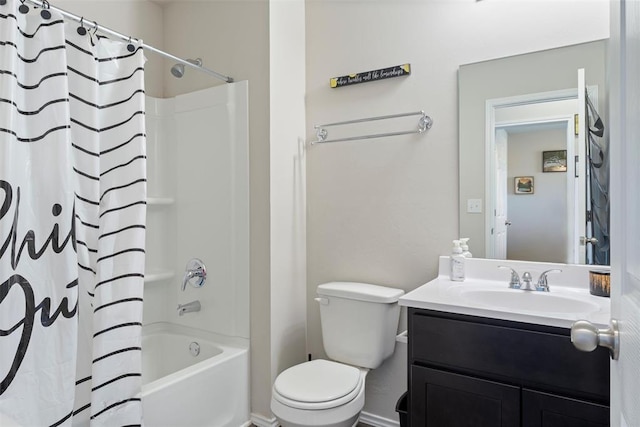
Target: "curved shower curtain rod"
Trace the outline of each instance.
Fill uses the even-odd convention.
[[[99,25],[97,22],[88,20],[64,10],[51,5],[48,1],[34,0],[25,0],[29,3],[41,8],[54,10],[65,17],[82,24],[97,31],[119,38],[124,41],[134,41],[140,43],[140,40]],[[232,77],[226,76],[202,66],[197,65],[156,48],[152,46],[141,43],[141,46],[145,49],[195,69],[231,84],[234,81]]]

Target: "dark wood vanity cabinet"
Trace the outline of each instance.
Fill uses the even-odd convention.
[[[596,427],[609,425],[609,355],[606,349],[600,348],[590,353],[579,352],[571,343],[568,329],[409,308],[409,376],[408,419],[410,427]]]

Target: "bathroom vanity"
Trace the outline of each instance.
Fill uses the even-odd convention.
[[[604,328],[609,321],[609,299],[588,295],[588,267],[511,261],[475,260],[467,263],[467,280],[461,283],[449,281],[447,276],[448,256],[440,259],[441,276],[401,298],[400,304],[408,307],[408,418],[410,427],[505,427],[509,426],[540,427],[592,427],[609,425],[609,351],[601,347],[590,353],[578,351],[570,341],[570,327],[575,320],[586,319]],[[564,271],[548,278],[550,292],[526,291],[509,289],[509,274],[499,270],[497,265],[507,265],[521,272],[528,271],[535,277],[549,268],[559,268]]]

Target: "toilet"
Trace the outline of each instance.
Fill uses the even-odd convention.
[[[271,410],[282,427],[320,426],[325,427],[351,427],[355,425],[364,406],[365,380],[368,370],[376,368],[394,352],[400,309],[397,301],[405,292],[398,289],[369,284],[349,282],[332,282],[318,285],[315,301],[319,302],[324,350],[330,360],[318,359],[296,365],[282,372],[276,379],[272,389]]]

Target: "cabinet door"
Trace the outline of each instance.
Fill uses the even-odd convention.
[[[520,388],[467,376],[413,365],[411,369],[411,384],[409,408],[411,427],[514,427],[520,425]]]
[[[609,407],[589,402],[569,398],[546,393],[523,389],[523,427],[609,427]]]

